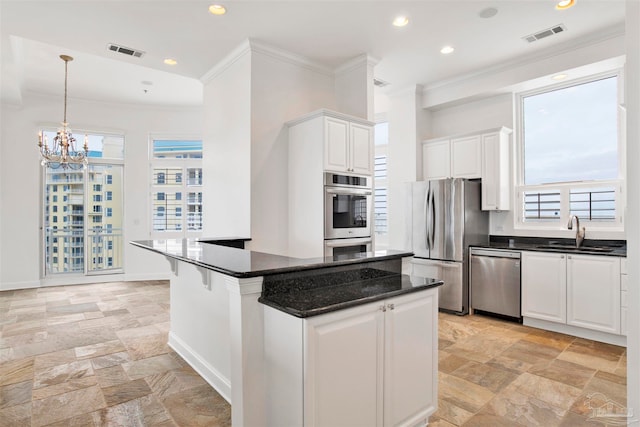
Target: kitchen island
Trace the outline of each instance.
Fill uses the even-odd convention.
[[[231,404],[233,426],[330,425],[337,419],[348,420],[350,424],[371,425],[370,421],[387,425],[424,425],[437,406],[437,288],[443,282],[432,279],[410,277],[402,274],[402,264],[413,254],[403,251],[379,251],[328,258],[300,259],[222,246],[190,239],[131,241],[135,246],[158,253],[169,261],[173,273],[170,282],[171,321],[168,344]]]

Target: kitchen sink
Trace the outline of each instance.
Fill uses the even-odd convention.
[[[589,252],[601,252],[605,253],[607,252],[611,252],[616,248],[609,247],[589,246],[585,246],[577,247],[574,245],[552,244],[542,245],[535,246],[540,249],[551,250],[568,251]]]

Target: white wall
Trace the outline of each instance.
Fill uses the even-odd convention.
[[[204,89],[203,162],[203,215],[203,237],[250,237],[252,233],[251,226],[251,202],[250,198],[251,178],[251,112],[250,108],[251,90],[251,54],[245,49],[231,62],[206,83]]]
[[[52,284],[56,281],[41,282],[41,239],[39,229],[41,225],[41,169],[39,156],[36,146],[38,129],[43,125],[56,125],[61,116],[62,104],[61,98],[24,93],[22,106],[16,107],[2,104],[2,117],[0,153],[0,193],[3,201],[0,210],[0,290]],[[125,184],[124,225],[124,276],[95,276],[64,281],[67,283],[169,277],[168,263],[155,254],[129,245],[130,240],[149,239],[150,234],[148,138],[149,134],[188,135],[201,135],[202,108],[159,108],[100,103],[74,99],[68,99],[68,118],[74,131],[115,132],[125,135],[125,159],[124,180]]]
[[[251,90],[251,250],[285,255],[298,256],[288,252],[288,129],[283,124],[288,121],[320,108],[335,109],[335,98],[333,94],[334,80],[331,74],[284,60],[261,50],[252,52]]]
[[[431,138],[442,137],[451,135],[474,132],[485,129],[490,129],[505,126],[513,130],[513,103],[511,94],[501,94],[479,100],[470,102],[455,106],[441,109],[435,109],[431,111],[431,123],[430,134],[424,137]]]

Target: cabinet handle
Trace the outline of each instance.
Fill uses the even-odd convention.
[[[386,308],[387,310],[386,306],[383,305],[379,307],[379,310],[383,311],[381,312],[386,312]]]
[[[568,258],[566,259],[572,259],[570,255],[566,257]]]
[[[561,255],[560,259],[564,259],[566,257],[563,255]]]
[[[395,304],[388,304],[388,308],[391,310],[393,310],[395,308],[394,305]]]

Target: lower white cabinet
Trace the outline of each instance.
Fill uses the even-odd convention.
[[[621,259],[620,278],[620,284],[621,288],[620,297],[620,307],[621,305],[620,322],[621,334],[626,336],[628,331],[627,326],[627,310],[628,306],[627,301],[628,281],[627,270],[627,257]]]
[[[522,252],[522,314],[526,317],[560,323],[615,334],[621,334],[620,295],[620,258],[607,256],[582,255],[536,252]]]
[[[522,281],[521,285],[522,311],[523,316],[554,322],[566,323],[566,255],[557,253],[533,252],[521,252],[521,275]]]
[[[411,426],[425,423],[437,407],[437,289],[429,289],[385,300],[304,319],[297,318],[268,307],[265,308],[265,332],[274,331],[265,335],[267,382],[267,389],[270,396],[267,425],[299,425],[319,427],[360,426]]]

